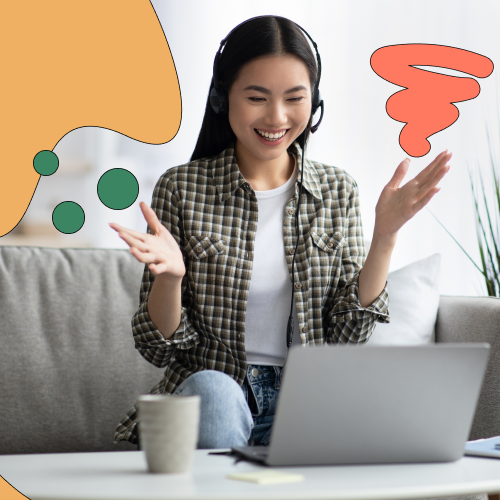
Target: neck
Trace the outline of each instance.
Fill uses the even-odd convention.
[[[250,184],[255,191],[265,191],[275,189],[283,185],[289,180],[293,173],[295,165],[295,158],[285,150],[283,154],[272,160],[264,161],[259,159],[254,156],[236,139],[235,146],[235,153],[239,168],[243,176]]]

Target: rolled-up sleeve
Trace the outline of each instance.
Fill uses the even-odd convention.
[[[140,306],[131,321],[135,347],[145,359],[160,368],[165,367],[171,359],[176,349],[188,349],[199,343],[199,337],[188,317],[188,311],[191,301],[187,279],[187,273],[182,280],[181,320],[178,328],[169,339],[165,339],[160,331],[156,328],[149,315],[147,303],[152,286],[154,282],[155,276],[149,269],[149,265],[145,264],[140,291]],[[155,212],[159,220],[172,235],[180,247],[187,268],[186,256],[181,246],[182,236],[182,221],[180,217],[180,210],[179,201],[173,186],[174,182],[168,172],[159,179],[154,189],[151,207]],[[148,224],[147,232],[151,234],[152,232]]]
[[[379,296],[368,307],[362,307],[359,298],[359,275],[366,257],[360,211],[358,188],[354,180],[348,202],[346,221],[346,226],[344,232],[345,243],[342,248],[342,267],[337,289],[334,295],[333,307],[330,315],[327,343],[365,343],[371,335],[377,322],[386,323],[390,322],[389,311],[389,299],[387,287],[387,283]]]

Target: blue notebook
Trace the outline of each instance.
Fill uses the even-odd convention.
[[[466,442],[464,454],[472,456],[480,456],[485,457],[500,458],[500,436],[495,436],[495,437]]]

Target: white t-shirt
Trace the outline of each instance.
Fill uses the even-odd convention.
[[[290,179],[280,187],[266,191],[255,191],[258,202],[258,221],[254,247],[254,256],[245,323],[245,346],[248,364],[283,366],[287,352],[286,333],[291,303],[292,285],[285,254],[283,234],[283,226],[285,205],[295,194],[295,186],[298,175],[297,161],[294,171]],[[293,309],[294,329],[292,345],[301,345],[295,301],[294,299]]]

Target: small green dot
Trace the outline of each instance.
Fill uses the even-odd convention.
[[[127,170],[119,168],[109,170],[102,175],[98,182],[97,190],[98,196],[101,201],[106,207],[117,210],[125,209],[131,206],[137,199],[139,192],[139,185],[137,180],[133,174]]]
[[[57,171],[59,164],[59,160],[56,154],[49,150],[42,150],[36,154],[33,161],[33,165],[35,169],[40,175],[49,176],[53,174]]]
[[[57,205],[52,214],[52,220],[56,229],[65,234],[72,234],[80,230],[85,221],[85,215],[81,206],[75,202],[67,201]]]

